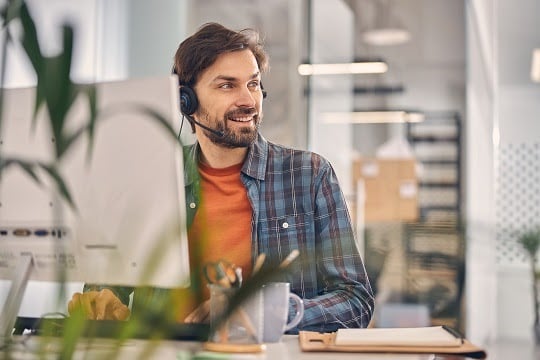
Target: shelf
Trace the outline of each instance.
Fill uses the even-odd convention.
[[[453,136],[448,137],[440,136],[413,136],[408,140],[415,142],[427,142],[431,143],[435,142],[440,143],[442,142],[447,143],[457,143],[459,139],[457,137]]]
[[[431,188],[454,188],[459,185],[457,182],[435,182],[431,181],[431,182],[422,181],[418,183],[419,188],[420,187]]]
[[[420,176],[418,184],[419,207],[420,221],[415,224],[407,224],[404,238],[405,256],[405,272],[407,288],[411,296],[420,302],[436,303],[438,305],[430,309],[437,312],[432,314],[432,323],[460,324],[462,317],[460,305],[464,288],[464,235],[460,224],[461,214],[461,119],[457,112],[441,112],[436,114],[427,114],[423,123],[407,124],[407,138],[416,154],[417,162],[426,169]]]
[[[429,213],[433,211],[439,211],[454,212],[453,216],[456,220],[461,218],[461,122],[459,114],[453,111],[443,111],[445,112],[426,113],[425,121],[418,123],[408,123],[407,128],[407,138],[416,154],[418,163],[426,168],[426,178],[420,177],[418,185],[419,198],[436,200],[433,195],[437,196],[436,190],[441,189],[441,199],[449,196],[448,191],[455,191],[451,197],[456,200],[449,203],[452,205],[439,204],[440,201],[431,201],[419,204],[419,211],[422,222],[430,218]],[[451,179],[444,179],[449,176],[447,171],[451,171]]]
[[[452,165],[456,166],[458,163],[458,161],[453,159],[443,159],[439,160],[435,159],[428,159],[424,160],[420,160],[423,165]]]

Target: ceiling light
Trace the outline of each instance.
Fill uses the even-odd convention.
[[[531,79],[535,82],[536,82],[540,83],[540,48],[533,50],[532,62],[531,71]]]
[[[389,69],[386,63],[382,61],[367,61],[365,62],[341,63],[311,64],[300,64],[298,67],[298,73],[305,76],[314,75],[325,75],[348,74],[379,74],[384,73]]]
[[[397,28],[381,28],[369,30],[363,33],[362,36],[363,41],[371,45],[382,46],[396,45],[408,42],[411,37],[409,32],[403,29]]]
[[[363,32],[362,39],[367,44],[378,46],[385,46],[402,44],[408,42],[411,38],[410,33],[401,24],[397,17],[392,12],[393,8],[390,0],[379,0],[374,2],[375,8],[375,20],[373,26],[369,29]]]
[[[355,124],[376,123],[411,123],[422,122],[425,117],[423,113],[416,111],[393,110],[391,111],[382,110],[380,111],[365,111],[343,112],[327,112],[323,114],[323,122],[328,123],[351,123]]]

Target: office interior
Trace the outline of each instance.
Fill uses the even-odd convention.
[[[72,77],[79,82],[108,81],[169,74],[177,45],[204,22],[215,21],[235,29],[254,27],[263,33],[272,68],[262,78],[269,97],[265,101],[262,134],[274,142],[319,152],[332,162],[344,190],[357,231],[357,240],[378,296],[374,326],[447,324],[461,329],[471,341],[486,345],[506,338],[529,344],[533,341],[532,277],[526,255],[516,242],[517,233],[540,227],[540,80],[533,70],[533,52],[540,47],[540,0],[503,1],[499,0],[165,0],[154,1],[136,0],[29,0],[46,52],[54,53],[60,43],[61,22],[68,21],[76,26]],[[386,62],[388,69],[382,74],[300,75],[299,64],[344,63],[376,59]],[[38,316],[55,308],[54,284],[30,283],[20,314]],[[36,79],[17,48],[7,55],[6,87],[31,86]],[[403,30],[402,37],[385,44],[368,41],[365,35],[379,26]],[[0,297],[5,297],[6,281],[1,282]]]

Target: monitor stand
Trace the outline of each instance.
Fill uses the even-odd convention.
[[[12,341],[12,335],[17,317],[33,266],[33,258],[31,253],[24,253],[19,256],[18,263],[15,270],[8,295],[6,299],[2,313],[0,315],[0,348]]]

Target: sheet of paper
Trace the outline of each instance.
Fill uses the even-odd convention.
[[[439,346],[456,347],[462,345],[462,339],[453,334],[441,326],[435,326],[431,327],[405,328],[388,328],[348,329],[339,329],[336,334],[335,345],[363,345],[368,346],[372,345],[383,346],[410,346],[414,347],[429,346]]]

